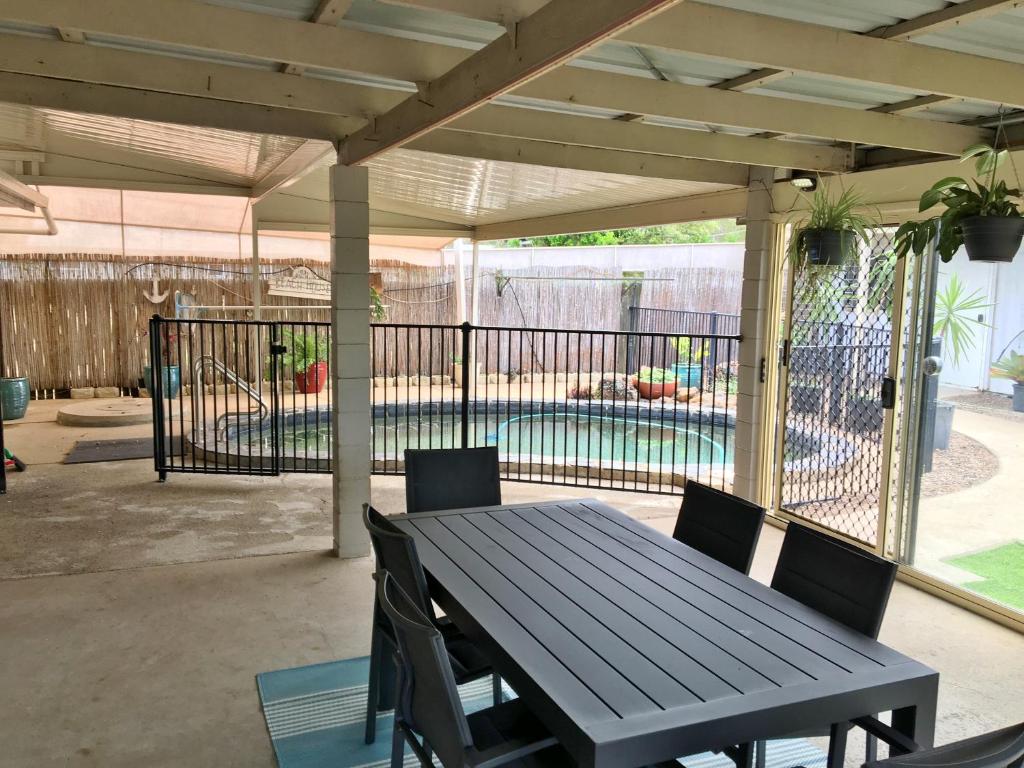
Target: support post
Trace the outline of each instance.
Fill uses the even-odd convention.
[[[258,223],[253,206],[252,210],[251,233],[252,242],[251,251],[251,289],[254,317],[255,320],[262,320],[262,301],[261,276],[259,258],[258,229]]]
[[[763,374],[773,362],[768,359],[772,352],[770,340],[773,336],[774,310],[777,280],[773,279],[780,265],[782,239],[779,235],[779,225],[773,222],[771,193],[775,169],[755,167],[751,169],[747,200],[745,253],[743,271],[740,326],[741,341],[739,345],[737,383],[733,493],[764,505],[765,474],[765,457],[773,444],[773,436],[768,426],[767,404],[769,400]]]
[[[472,264],[471,269],[472,275],[470,323],[475,326],[480,324],[479,310],[480,282],[480,257],[479,242],[475,238],[472,242]]]
[[[465,279],[465,262],[464,243],[461,239],[457,241],[456,250],[456,273],[455,280],[456,294],[457,324],[462,324],[467,322],[467,309]]]
[[[330,170],[331,295],[332,479],[333,553],[344,558],[367,556],[370,542],[361,521],[362,504],[370,502],[371,443],[370,434],[371,409],[370,399],[369,227],[368,168],[336,165]]]

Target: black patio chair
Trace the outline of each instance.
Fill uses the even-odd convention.
[[[406,478],[406,490],[407,514],[437,510],[501,505],[501,497],[498,452],[497,447],[415,450],[406,448],[404,455]]]
[[[443,638],[457,683],[461,684],[492,675],[492,691],[495,703],[501,702],[501,679],[493,671],[487,658],[457,628],[448,618],[435,616],[426,581],[413,539],[402,531],[372,506],[364,504],[364,524],[368,530],[377,560],[378,571],[387,570],[416,604],[417,609],[431,621]],[[391,707],[386,706],[392,694],[389,684],[392,680],[389,659],[397,646],[391,622],[383,615],[379,602],[375,601],[371,636],[370,667],[368,687],[365,741],[370,744],[375,740],[377,712]]]
[[[897,572],[897,565],[840,539],[796,523],[790,523],[787,528],[771,584],[772,588],[848,627],[869,637],[877,639]],[[829,765],[844,757],[848,731],[853,727],[853,723],[837,723],[825,729],[789,734],[793,737],[830,736]],[[871,762],[877,758],[877,739],[869,732],[866,739],[866,759]],[[758,742],[755,757],[756,768],[763,768],[765,761],[765,742]]]
[[[749,573],[765,515],[765,508],[734,495],[687,479],[682,503],[673,534],[675,539],[744,574]]]
[[[572,761],[538,718],[529,711],[521,699],[514,699],[466,716],[443,636],[434,623],[419,607],[416,599],[406,593],[390,573],[383,571],[378,573],[377,601],[393,626],[398,650],[398,687],[390,768],[401,768],[404,762],[405,743],[409,744],[423,768],[433,768],[432,754],[436,754],[444,768],[496,768],[500,766],[517,766],[525,768],[571,767]]]
[[[1024,723],[1019,724],[938,747],[925,749],[889,726],[871,717],[857,718],[854,723],[873,736],[889,745],[892,753],[888,759],[865,762],[864,768],[1020,768],[1024,763]]]

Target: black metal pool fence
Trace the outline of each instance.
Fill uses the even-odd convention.
[[[373,324],[370,337],[370,433],[373,473],[402,474],[404,449],[498,445],[503,477],[510,480],[658,493],[677,492],[688,477],[726,489],[731,485],[739,334],[627,332],[459,325]],[[155,468],[163,477],[172,472],[273,475],[285,472],[331,472],[330,324],[265,321],[181,320],[154,318],[149,325],[151,369],[143,382],[153,395]]]

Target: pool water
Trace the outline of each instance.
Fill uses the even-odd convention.
[[[675,465],[732,463],[734,436],[732,427],[708,422],[674,423],[643,418],[615,417],[581,414],[534,414],[513,417],[481,416],[472,419],[469,426],[469,445],[497,446],[503,457],[513,461],[541,457],[558,460],[567,458],[593,461]],[[373,437],[374,453],[378,457],[400,459],[405,448],[438,448],[459,446],[461,425],[457,418],[447,414],[443,416],[384,418],[374,419]],[[328,453],[330,441],[329,424],[321,423],[285,427],[283,437],[284,455],[300,457]]]

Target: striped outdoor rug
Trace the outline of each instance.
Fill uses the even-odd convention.
[[[376,742],[370,746],[363,743],[369,662],[368,656],[314,665],[257,674],[258,692],[279,768],[385,768],[389,765],[392,722],[391,713],[379,715]],[[771,742],[767,757],[767,768],[825,768],[825,754],[806,741],[796,739]],[[486,679],[460,687],[460,693],[467,713],[490,705],[491,699],[490,680]],[[734,768],[732,762],[723,756],[707,753],[681,760],[687,768]],[[405,766],[414,766],[418,764],[410,751],[406,750]],[[506,696],[515,695],[506,685]]]

